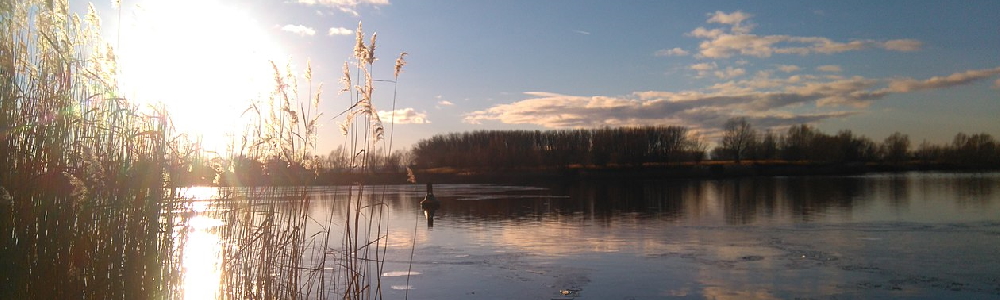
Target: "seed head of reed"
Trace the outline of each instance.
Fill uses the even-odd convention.
[[[406,52],[402,52],[397,59],[395,65],[394,78],[398,79],[398,75],[402,72],[402,67],[406,65],[405,56],[409,54]]]
[[[371,39],[370,43],[367,50],[367,56],[365,60],[367,64],[372,65],[376,59],[377,59],[375,55],[377,33],[373,33]]]
[[[352,83],[350,71],[349,67],[349,63],[345,61],[343,67],[343,75],[339,81],[343,84],[343,88],[339,91],[342,93],[343,92],[347,92],[351,90]]]
[[[356,44],[354,50],[354,56],[358,59],[359,63],[362,61],[366,61],[368,55],[367,53],[368,51],[364,43],[364,34],[362,28],[362,24],[360,21],[356,30]]]

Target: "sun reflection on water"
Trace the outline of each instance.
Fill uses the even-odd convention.
[[[180,241],[182,246],[183,288],[183,299],[218,299],[221,282],[222,246],[220,236],[215,232],[215,228],[224,225],[223,221],[205,215],[210,209],[211,200],[218,198],[219,192],[217,188],[205,187],[191,187],[177,190],[178,198],[190,201],[184,218],[179,225],[185,228],[184,238]]]

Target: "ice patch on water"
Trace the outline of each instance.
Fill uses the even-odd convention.
[[[412,275],[418,275],[422,274],[420,272],[412,271],[409,272],[405,271],[389,271],[391,272],[386,272],[381,275],[384,277],[395,277],[406,276],[407,274]]]
[[[410,285],[393,285],[392,284],[391,289],[398,290],[411,290],[414,288]]]

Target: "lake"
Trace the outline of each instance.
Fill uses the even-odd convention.
[[[929,299],[995,299],[1000,297],[1000,173],[908,173],[834,177],[767,177],[718,180],[604,181],[526,186],[467,184],[436,184],[433,191],[442,204],[431,227],[417,203],[424,197],[424,185],[366,186],[364,197],[384,202],[380,231],[387,232],[381,283],[384,299],[865,299],[878,298]],[[314,237],[328,228],[333,237],[326,241],[329,249],[340,247],[351,194],[358,190],[345,187],[308,187],[304,236]],[[219,248],[234,247],[207,231],[192,244],[214,250],[192,249],[189,261],[218,260]],[[330,251],[306,251],[304,263],[314,262]]]

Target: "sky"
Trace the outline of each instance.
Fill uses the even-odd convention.
[[[106,1],[93,4],[102,17],[105,35],[120,53],[124,82],[133,88],[128,96],[166,103],[178,122],[185,122],[207,140],[219,139],[216,131],[238,121],[247,99],[267,93],[272,59],[301,73],[309,61],[315,83],[323,83],[318,153],[325,153],[344,143],[339,113],[351,105],[350,94],[338,94],[343,65],[351,57],[359,21],[366,36],[378,32],[374,79],[391,81],[395,59],[403,51],[407,61],[396,83],[377,80],[373,106],[382,113],[394,149],[405,149],[436,134],[495,129],[543,130],[635,125],[682,125],[713,139],[727,118],[744,116],[757,128],[782,131],[790,125],[808,123],[830,134],[844,129],[880,141],[896,131],[909,135],[915,146],[921,142],[948,143],[958,132],[1000,134],[1000,5],[1000,1],[607,1],[440,1],[360,0],[192,1],[122,0],[120,11]],[[308,100],[309,85],[300,77],[301,99]],[[396,88],[396,122],[389,120]],[[75,9],[85,11],[86,4],[73,3]]]

